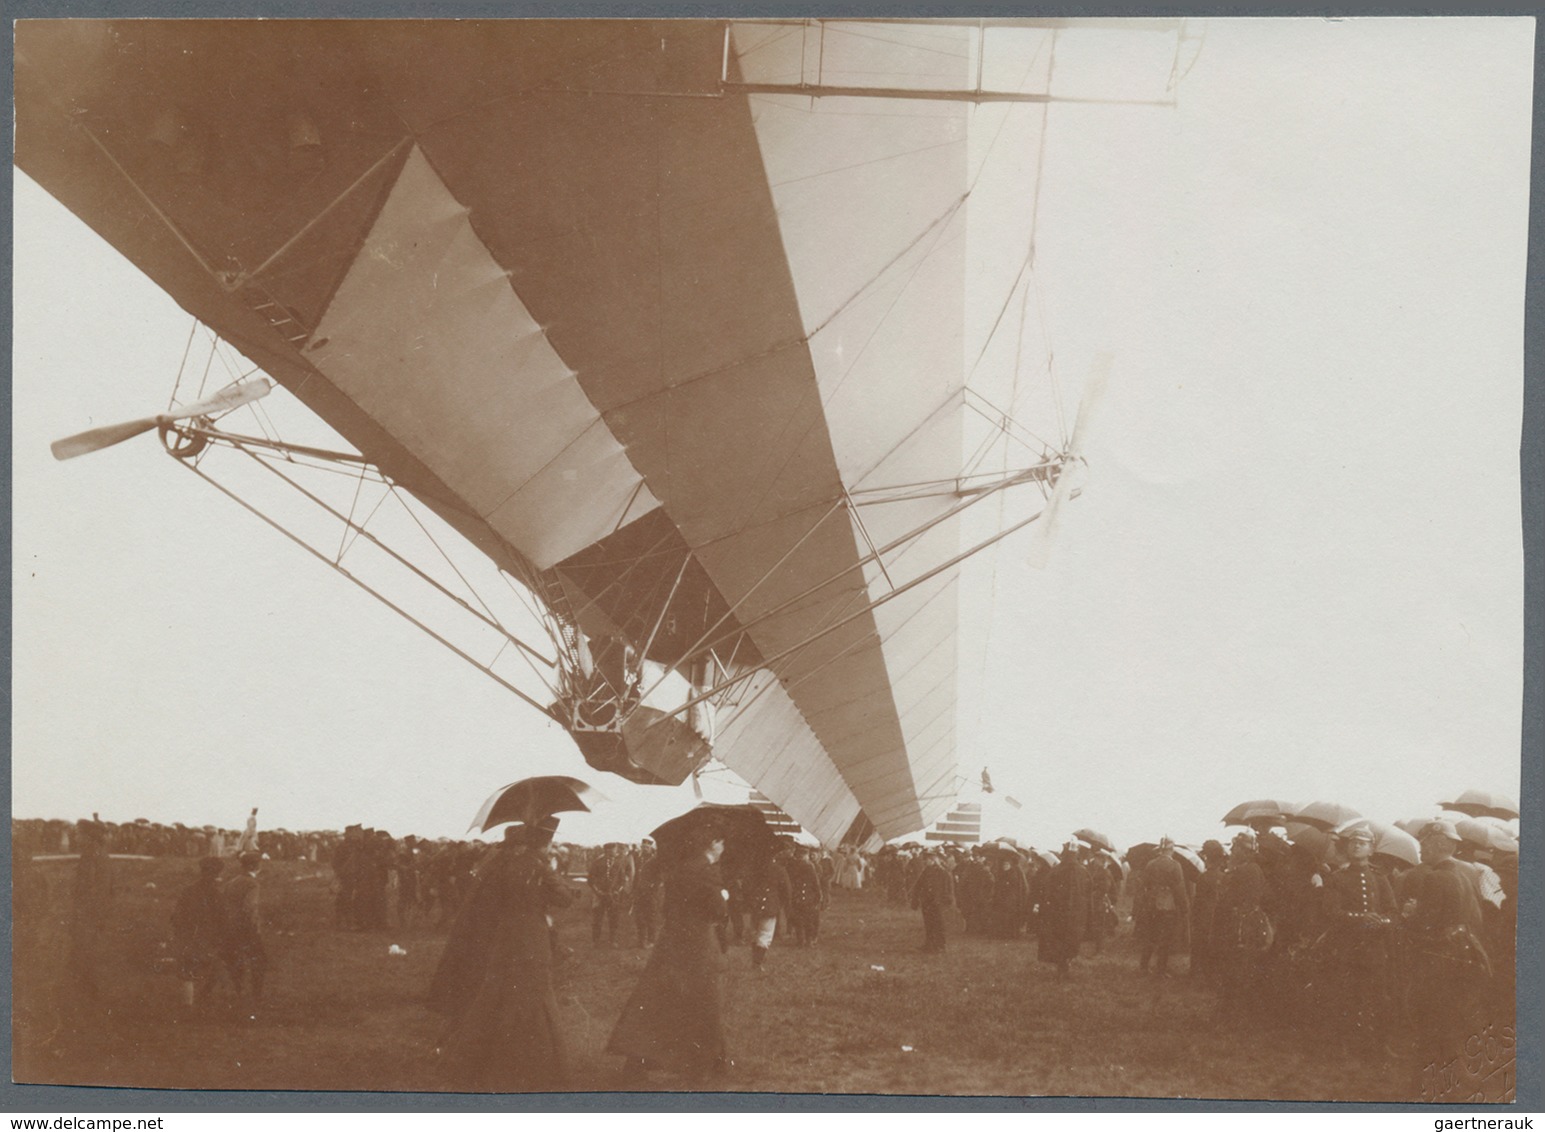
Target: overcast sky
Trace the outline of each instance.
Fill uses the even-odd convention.
[[[1523,586],[1518,476],[1533,25],[1528,20],[1213,21],[1175,109],[1052,108],[1038,212],[1037,322],[1073,388],[1095,350],[1115,353],[1115,373],[1088,453],[1091,474],[1044,572],[1024,566],[1028,536],[1015,536],[967,572],[959,673],[961,772],[973,781],[984,764],[1023,808],[993,817],[999,829],[1047,845],[1088,824],[1127,844],[1169,832],[1189,842],[1218,834],[1221,813],[1245,798],[1336,799],[1384,820],[1419,815],[1468,786],[1518,794]],[[400,833],[458,834],[489,789],[531,773],[573,773],[596,782],[615,804],[564,826],[575,838],[636,837],[694,800],[690,790],[645,790],[588,771],[565,733],[160,454],[153,435],[61,465],[47,443],[85,427],[146,415],[165,406],[192,320],[25,177],[17,173],[15,259],[13,804],[16,815],[236,823],[257,804],[267,825],[330,829],[358,820]]]

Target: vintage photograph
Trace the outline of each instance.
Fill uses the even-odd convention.
[[[1540,809],[1521,789],[1524,567],[1519,470],[1535,21],[1528,19],[26,19],[15,22],[11,1079],[24,1085],[503,1094],[674,1092],[1502,1104],[1516,1100],[1519,831]]]

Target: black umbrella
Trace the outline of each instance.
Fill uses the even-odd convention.
[[[1128,850],[1126,857],[1129,866],[1133,872],[1141,871],[1158,853],[1158,846],[1153,843],[1141,843]],[[1196,883],[1199,879],[1204,866],[1199,866],[1198,859],[1190,850],[1186,850],[1186,855],[1179,852],[1180,847],[1176,846],[1173,859],[1180,865],[1186,880],[1191,883]]]
[[[565,776],[538,776],[521,780],[501,788],[487,799],[476,815],[469,829],[484,832],[499,825],[514,822],[533,824],[550,815],[563,812],[591,812],[591,803],[605,800],[600,793],[580,780]]]
[[[1249,826],[1263,832],[1262,825],[1267,829],[1274,825],[1280,824],[1286,814],[1296,808],[1293,804],[1271,799],[1261,799],[1241,803],[1225,814],[1222,820],[1223,824]]]
[[[725,805],[706,802],[656,828],[651,834],[663,860],[681,860],[690,850],[695,836],[702,830],[725,842],[725,849],[721,864],[727,870],[732,871],[776,855],[783,847],[760,809],[752,805]]]

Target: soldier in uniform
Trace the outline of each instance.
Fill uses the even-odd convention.
[[[752,925],[751,965],[755,968],[761,968],[775,936],[780,914],[792,906],[791,880],[777,857],[756,863],[747,881],[746,890]]]
[[[1250,833],[1242,833],[1233,838],[1228,869],[1220,885],[1217,910],[1216,956],[1220,965],[1223,1012],[1230,1017],[1241,1018],[1254,1011],[1259,996],[1262,957],[1272,942],[1272,928],[1263,907],[1266,891],[1265,874],[1256,860],[1256,837]]]
[[[645,948],[653,945],[657,935],[663,897],[663,886],[659,856],[652,841],[646,839],[641,846],[632,895],[632,911],[636,933],[636,947]]]
[[[1151,959],[1155,961],[1155,974],[1162,978],[1169,978],[1168,965],[1170,955],[1183,940],[1185,926],[1189,919],[1189,896],[1183,872],[1174,857],[1174,844],[1171,838],[1165,836],[1160,839],[1155,856],[1144,866],[1142,890],[1149,918],[1148,932],[1142,944],[1139,969],[1146,974]]]
[[[1369,826],[1359,823],[1341,832],[1341,839],[1348,863],[1331,875],[1325,887],[1325,911],[1332,951],[1334,999],[1344,1021],[1339,1030],[1350,1051],[1382,1048],[1382,1043],[1352,1041],[1358,1029],[1382,1036],[1389,1025],[1390,924],[1398,911],[1390,881],[1371,864],[1375,838]]]
[[[797,947],[809,947],[813,945],[818,937],[821,912],[825,902],[819,874],[815,866],[813,850],[807,847],[795,851],[785,870],[790,883],[790,906],[788,916]]]
[[[1402,889],[1403,906],[1401,912],[1413,945],[1411,970],[1412,1010],[1420,1039],[1431,1051],[1451,1056],[1461,1042],[1490,977],[1490,960],[1482,942],[1482,916],[1477,884],[1470,869],[1454,857],[1461,838],[1452,822],[1434,821],[1424,827],[1420,833],[1421,864],[1406,875]]]
[[[617,945],[619,934],[619,922],[628,904],[628,875],[624,866],[620,843],[609,843],[601,856],[591,863],[587,879],[593,901],[592,916],[592,940],[597,947],[604,942],[613,947]]]

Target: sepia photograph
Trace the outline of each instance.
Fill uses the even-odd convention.
[[[1520,482],[1535,24],[1532,18],[23,19],[14,21],[10,1077],[17,1086],[421,1094],[710,1094],[1506,1105],[1519,1100],[1519,963],[1520,830],[1542,817],[1523,777],[1525,555]]]

